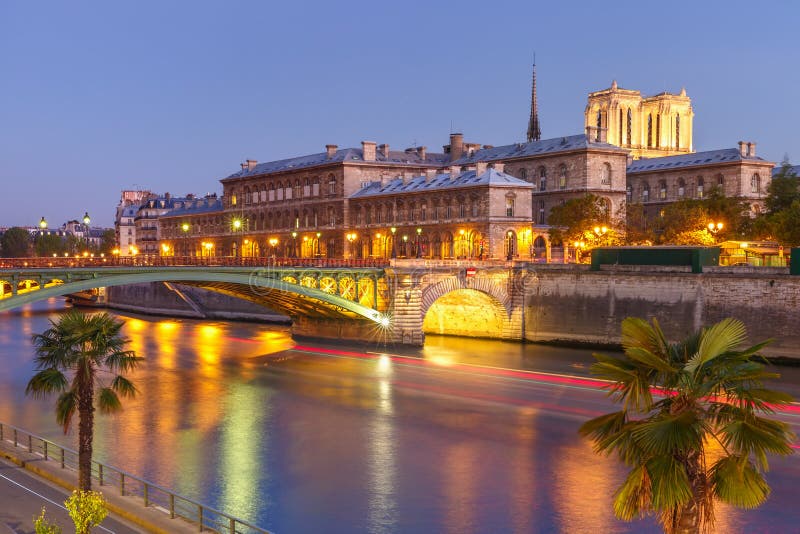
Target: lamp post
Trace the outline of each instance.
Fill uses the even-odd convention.
[[[390,229],[392,236],[392,246],[391,257],[392,259],[396,259],[397,255],[396,251],[395,236],[397,229],[396,227],[391,227]]]
[[[272,248],[272,256],[274,260],[276,257],[276,247],[279,242],[277,238],[274,237],[269,239],[269,241],[268,241]]]
[[[293,240],[292,257],[295,258],[297,257],[297,233],[298,232],[294,231],[291,233]]]
[[[190,225],[185,222],[181,224],[181,229],[183,233],[183,255],[189,257],[187,243],[188,233],[190,229]]]
[[[91,220],[87,211],[84,215],[83,217],[83,221],[84,225],[88,227],[89,223],[90,225]]]
[[[408,235],[404,234],[402,237],[403,241],[403,249],[402,254],[404,257],[408,257],[407,244],[408,239]]]
[[[316,232],[316,257],[320,257],[321,256],[320,247],[320,242],[321,232]]]
[[[346,234],[346,239],[349,243],[350,253],[351,259],[355,259],[354,247],[353,243],[357,238],[357,234],[354,232],[350,232]]]
[[[511,261],[513,258],[513,233],[510,229],[507,233],[507,261]]]
[[[716,235],[718,232],[722,230],[723,226],[724,226],[722,222],[710,222],[707,227],[709,231],[712,235]]]
[[[232,227],[235,232],[241,232],[242,226],[242,222],[240,218],[235,218],[232,222]],[[236,246],[234,250],[235,254],[233,256],[240,255],[239,250],[239,239],[238,241],[234,235],[235,240],[234,243]],[[239,233],[239,237],[241,237],[241,233]]]
[[[39,222],[39,226],[41,230],[46,230],[48,226],[48,224],[44,216],[43,215],[41,219]]]
[[[598,243],[602,245],[604,241],[602,241],[604,237],[608,231],[608,228],[605,226],[595,226],[593,229],[593,233],[597,236],[598,240]]]
[[[421,249],[420,240],[422,232],[422,228],[418,227],[416,230],[417,237],[416,238],[416,256],[417,258],[421,258]]]

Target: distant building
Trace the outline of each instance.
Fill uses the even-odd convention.
[[[126,256],[131,255],[132,247],[135,248],[136,244],[136,231],[135,220],[136,212],[144,198],[153,194],[149,191],[143,190],[123,190],[121,196],[119,204],[117,205],[115,219],[115,233],[117,245],[121,255]]]

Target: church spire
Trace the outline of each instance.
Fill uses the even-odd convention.
[[[541,132],[538,115],[537,95],[536,84],[535,53],[534,55],[532,82],[531,109],[527,135],[528,142],[541,140]]]

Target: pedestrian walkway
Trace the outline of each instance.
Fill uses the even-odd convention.
[[[61,469],[58,462],[44,460],[41,456],[4,441],[0,443],[0,534],[15,533],[33,533],[33,519],[38,516],[43,505],[47,508],[47,516],[53,519],[63,527],[65,532],[70,532],[72,523],[62,504],[77,485],[77,472],[69,469]],[[147,532],[162,534],[173,533],[177,534],[198,532],[198,526],[179,518],[171,519],[165,511],[152,506],[144,507],[140,498],[128,495],[124,496],[116,494],[110,486],[98,487],[94,484],[93,489],[102,491],[111,513],[97,532],[112,532],[124,534]]]

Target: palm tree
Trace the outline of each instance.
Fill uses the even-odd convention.
[[[770,491],[763,474],[768,470],[767,453],[790,455],[794,436],[786,423],[761,415],[792,402],[791,395],[765,388],[763,380],[777,378],[778,374],[767,372],[759,352],[767,342],[739,350],[746,337],[746,329],[739,320],[725,319],[676,343],[668,343],[656,319],[651,323],[637,318],[626,318],[622,324],[623,356],[615,357],[596,354],[591,372],[611,382],[609,395],[622,405],[622,410],[592,419],[581,426],[580,433],[591,438],[596,452],[616,455],[632,469],[615,494],[614,509],[616,517],[627,521],[653,513],[668,534],[708,531],[713,528],[715,499],[742,508],[755,508],[765,501]]]
[[[137,391],[135,386],[121,374],[133,370],[141,359],[133,351],[123,350],[127,340],[119,334],[124,323],[105,313],[89,315],[73,310],[60,317],[58,321],[51,321],[51,327],[41,334],[34,334],[36,374],[31,378],[25,392],[39,399],[53,393],[59,394],[56,404],[56,418],[66,434],[77,411],[79,418],[79,480],[78,485],[80,490],[87,491],[91,490],[91,471],[95,389],[97,382],[97,405],[102,413],[111,413],[121,409],[120,397],[133,397]]]

